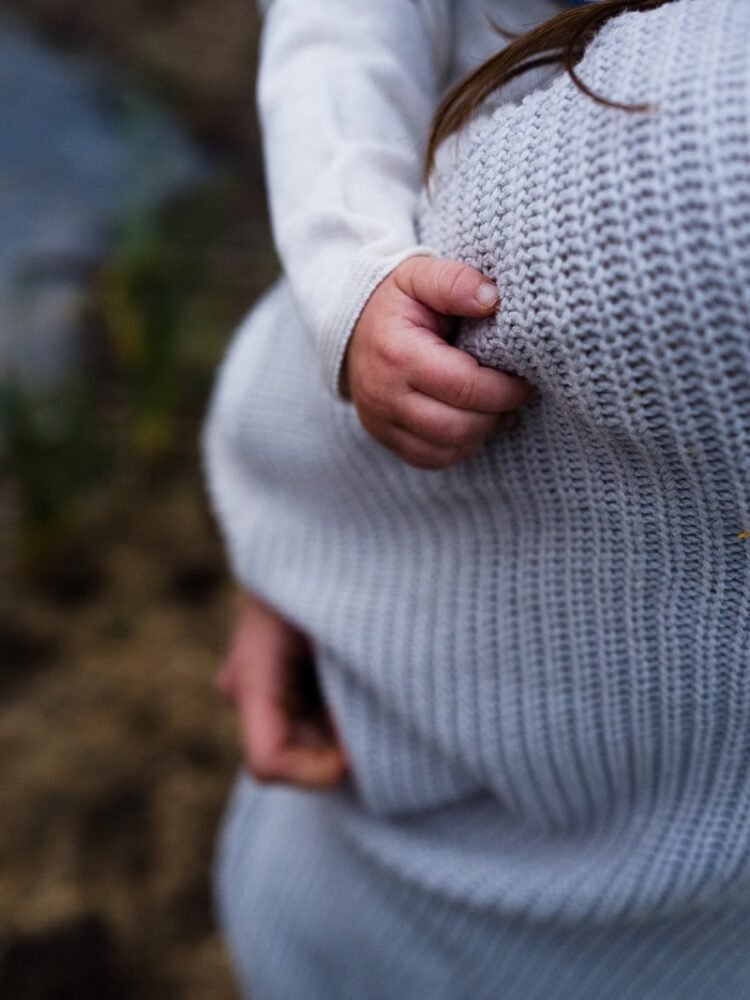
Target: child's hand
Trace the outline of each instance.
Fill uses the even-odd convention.
[[[236,708],[246,767],[258,782],[287,784],[309,789],[325,789],[338,785],[347,770],[346,759],[316,685],[315,669],[306,637],[271,608],[249,594],[244,594],[227,658],[217,677],[218,691]]]
[[[480,366],[471,356],[449,345],[444,338],[450,333],[453,317],[481,318],[492,314],[498,305],[497,288],[472,267],[456,262],[416,256],[401,263],[375,290],[360,316],[349,343],[345,365],[345,384],[363,425],[372,436],[410,465],[426,469],[443,469],[474,453],[488,436],[502,425],[503,415],[521,406],[529,397],[529,386],[521,379]]]

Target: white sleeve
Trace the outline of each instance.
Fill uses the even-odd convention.
[[[266,11],[262,35],[258,96],[272,224],[276,246],[296,304],[315,342],[327,385],[338,394],[340,369],[350,333],[371,292],[401,260],[430,248],[417,246],[414,221],[428,128],[448,70],[453,0],[259,0]]]

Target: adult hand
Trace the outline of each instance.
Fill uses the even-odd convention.
[[[374,290],[353,331],[345,361],[345,385],[366,431],[408,464],[425,469],[443,469],[473,454],[488,436],[503,426],[505,415],[521,406],[530,396],[526,381],[480,366],[474,358],[445,342],[456,317],[479,318],[490,316],[499,305],[496,287],[476,270],[458,262],[416,256],[403,262]]]
[[[338,784],[346,772],[346,758],[318,692],[309,642],[304,635],[254,596],[244,594],[228,654],[217,678],[218,691],[237,709],[241,740],[247,769],[259,783],[285,783],[308,789],[326,789]]]

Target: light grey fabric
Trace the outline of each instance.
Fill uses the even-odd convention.
[[[749,996],[750,832],[750,475],[750,5],[743,0],[679,0],[658,10],[621,16],[592,45],[579,70],[594,90],[619,100],[652,102],[655,110],[634,115],[595,104],[562,76],[515,106],[487,113],[446,149],[420,219],[424,238],[444,253],[477,264],[497,281],[503,299],[497,319],[463,329],[460,342],[485,363],[525,374],[540,392],[517,429],[492,440],[470,462],[438,474],[409,469],[368,438],[350,407],[327,397],[285,285],[276,286],[241,330],[223,368],[207,432],[209,482],[236,575],[313,635],[326,693],[352,758],[354,790],[319,801],[279,792],[258,793],[251,820],[232,815],[222,884],[230,936],[251,988],[254,965],[241,959],[247,936],[280,934],[258,960],[259,997],[414,996],[377,972],[377,956],[362,950],[362,987],[335,993],[341,969],[339,930],[320,938],[315,899],[348,914],[347,933],[371,936],[372,920],[383,920],[383,961],[416,963],[414,984],[432,983],[439,923],[451,943],[441,996],[688,998]],[[301,995],[282,967],[286,932],[291,953],[311,949],[309,990]],[[243,868],[246,843],[270,859],[256,896]],[[278,916],[263,917],[277,876]],[[333,824],[337,835],[321,847],[322,825]]]
[[[261,789],[243,777],[237,784],[222,835],[217,882],[219,910],[244,993],[251,1000],[487,1000],[744,1000],[750,993],[750,907],[722,909],[629,925],[574,925],[506,918],[438,898],[376,866],[346,838],[345,811],[356,806],[349,795],[315,796],[279,789]]]

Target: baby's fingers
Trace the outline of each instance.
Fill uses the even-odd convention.
[[[465,352],[437,340],[431,339],[425,343],[410,375],[411,388],[457,409],[487,414],[497,414],[516,409],[524,404],[530,396],[529,386],[522,378],[506,374],[479,365],[477,361]]]
[[[457,408],[413,390],[404,399],[400,421],[401,425],[421,440],[429,444],[453,450],[464,456],[481,445],[484,440],[498,428],[500,414],[477,412]]]
[[[420,470],[437,471],[445,469],[468,457],[470,451],[455,447],[437,444],[432,444],[403,427],[399,426],[394,426],[390,428],[387,441],[381,441],[404,462],[409,465]]]
[[[427,257],[414,257],[404,262],[394,273],[395,283],[409,298],[422,304],[441,316],[483,317],[497,309],[498,293],[496,286],[481,273],[470,266],[457,261]]]

